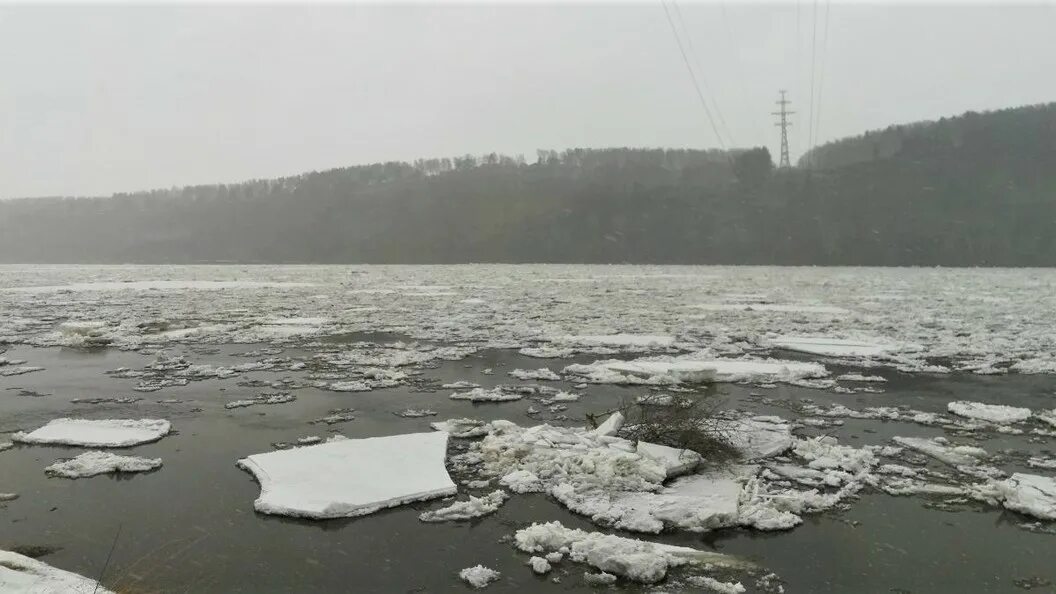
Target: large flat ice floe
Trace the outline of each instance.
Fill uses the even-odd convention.
[[[565,367],[564,372],[594,383],[661,385],[704,382],[787,382],[826,377],[828,373],[825,367],[818,363],[768,359],[700,359],[688,357],[661,357],[625,361],[610,359],[587,364],[575,364]]]
[[[389,507],[451,495],[458,490],[446,472],[445,461],[448,433],[434,432],[334,441],[318,445],[253,455],[239,461],[239,466],[253,474],[261,485],[261,493],[254,503],[255,510],[264,513],[318,519],[361,516]]]
[[[566,552],[572,562],[584,563],[604,572],[642,583],[655,583],[665,578],[671,568],[690,564],[739,568],[752,567],[749,562],[729,555],[683,547],[650,542],[595,532],[566,528],[559,521],[542,524],[533,524],[516,532],[515,541],[517,548],[526,553],[541,553]]]
[[[14,441],[31,444],[64,445],[91,447],[129,447],[159,440],[170,432],[171,426],[168,420],[152,419],[119,419],[93,420],[73,418],[59,418],[51,421],[42,427],[29,433],[19,432],[11,436]]]
[[[58,569],[40,561],[12,552],[0,550],[0,592],[7,594],[115,594],[110,590],[104,588],[94,580],[66,571]]]

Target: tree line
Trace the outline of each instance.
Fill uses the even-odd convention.
[[[0,202],[0,262],[283,263],[407,263],[530,262],[1025,266],[1056,265],[1056,103],[954,117],[882,130],[820,146],[794,169],[775,169],[766,148],[729,151],[613,148],[538,152],[533,158],[497,154],[374,164],[313,172],[291,177],[120,194],[103,198],[51,198]]]

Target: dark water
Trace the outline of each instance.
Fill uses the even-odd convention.
[[[532,400],[498,404],[451,401],[447,390],[421,391],[422,385],[361,393],[334,393],[308,388],[297,390],[295,403],[227,410],[222,403],[268,390],[237,385],[242,378],[201,381],[144,395],[130,390],[136,380],[110,378],[102,371],[119,367],[143,368],[153,357],[124,352],[13,348],[6,355],[46,367],[46,371],[0,379],[0,432],[35,427],[56,416],[170,418],[177,434],[124,452],[165,459],[158,472],[121,478],[49,479],[42,470],[57,458],[76,456],[78,448],[31,446],[0,453],[0,489],[22,496],[0,508],[0,548],[35,545],[59,547],[42,561],[97,578],[116,535],[113,557],[102,581],[126,592],[465,592],[455,573],[480,562],[504,574],[488,591],[590,591],[580,577],[586,567],[565,563],[543,579],[525,567],[526,557],[504,541],[529,522],[558,520],[570,527],[596,528],[543,496],[515,496],[494,515],[469,523],[422,524],[416,519],[420,511],[444,505],[436,501],[410,505],[351,520],[301,521],[257,514],[251,505],[260,490],[250,475],[234,466],[237,458],[272,450],[272,443],[335,431],[354,438],[429,430],[429,421],[451,417],[504,418],[527,425],[539,422],[524,414]],[[807,517],[804,524],[790,532],[763,533],[737,529],[703,535],[671,534],[645,538],[744,555],[783,578],[787,592],[1021,592],[1015,581],[1056,582],[1056,535],[1032,533],[1016,526],[1027,518],[974,505],[955,512],[930,507],[927,500],[866,492],[846,510]],[[1052,409],[1056,381],[1047,377],[910,376],[881,370],[890,379],[885,394],[845,395],[783,386],[769,391],[724,384],[708,390],[731,406],[791,416],[783,402],[809,398],[820,404],[840,402],[852,407],[905,404],[924,411],[942,411],[950,399],[970,399]],[[516,367],[560,369],[567,361],[529,359],[506,351],[490,351],[424,371],[420,384],[468,380],[487,386],[515,382],[505,372]],[[940,435],[943,431],[911,424],[848,420],[842,428],[825,430],[849,445],[884,444],[894,435]],[[640,388],[589,386],[565,414],[578,421],[586,411],[603,411],[645,392]],[[1053,442],[1032,443],[1021,437],[1000,436],[979,443],[990,451],[1046,452]],[[242,345],[192,352],[193,361],[230,365],[250,360],[229,355],[254,348]],[[356,408],[357,420],[332,426],[307,424],[333,408]],[[72,404],[69,399],[139,395],[143,400],[133,404]],[[438,417],[403,419],[391,413],[408,407],[436,409]],[[276,379],[286,374],[254,371],[253,379]],[[22,389],[48,394],[38,397],[20,395]],[[769,407],[750,391],[778,402]],[[184,401],[176,405],[156,402],[169,397]],[[1034,591],[1056,592],[1050,585]],[[546,382],[567,389],[567,382]]]

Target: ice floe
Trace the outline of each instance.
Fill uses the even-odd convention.
[[[528,564],[532,569],[534,573],[542,575],[550,572],[552,568],[550,563],[546,558],[537,556],[532,556],[529,560]]]
[[[709,382],[787,382],[826,377],[828,373],[824,366],[818,363],[767,359],[697,359],[689,357],[664,357],[624,361],[615,359],[599,361],[589,364],[575,364],[565,367],[564,372],[578,376],[589,382],[598,383],[663,385]]]
[[[484,436],[494,429],[491,423],[475,419],[467,418],[456,418],[432,423],[430,425],[434,430],[444,432],[449,434],[453,437],[466,439]]]
[[[996,491],[998,499],[1005,508],[1045,520],[1056,520],[1056,478],[1024,473],[1016,473],[1002,481],[995,481],[990,484]]]
[[[519,400],[523,398],[523,394],[506,389],[502,387],[497,387],[491,389],[475,388],[466,392],[457,392],[450,395],[450,398],[456,400],[466,400],[474,402],[505,402]]]
[[[695,586],[720,594],[743,594],[747,589],[739,582],[724,582],[708,576],[688,576],[687,581]]]
[[[132,473],[152,471],[162,466],[162,460],[158,458],[147,458],[131,456],[123,456],[101,451],[90,451],[81,454],[71,459],[56,462],[44,469],[47,475],[73,479],[92,477],[100,474],[117,473]]]
[[[13,552],[0,550],[0,591],[10,594],[115,594],[110,590],[103,587],[95,580],[53,567],[40,561]]]
[[[482,565],[478,565],[473,567],[464,569],[459,572],[459,577],[468,584],[474,588],[479,589],[484,588],[491,583],[500,579],[501,575],[498,571],[493,570]]]
[[[976,465],[990,456],[984,449],[975,446],[959,445],[952,445],[945,437],[937,437],[932,439],[916,437],[896,437],[892,440],[902,446],[919,452],[956,468],[962,468]]]
[[[42,427],[28,433],[21,432],[13,434],[12,439],[17,442],[32,444],[65,445],[92,447],[129,447],[159,440],[171,431],[170,421],[157,419],[141,419],[137,420],[125,419],[93,420],[74,418],[60,418],[50,421]]]
[[[835,378],[839,381],[864,382],[887,382],[887,379],[881,376],[873,375],[869,376],[856,373],[849,373],[847,374],[843,374]]]
[[[867,340],[839,338],[835,337],[777,336],[769,340],[769,344],[777,348],[830,357],[846,358],[872,358],[886,356],[905,351],[918,351],[922,349],[921,345],[911,344],[900,344],[874,339]]]
[[[480,497],[470,496],[468,500],[455,502],[448,506],[420,514],[418,519],[424,522],[434,522],[468,520],[491,514],[498,510],[509,496],[502,490],[496,490],[491,493]]]
[[[561,379],[560,375],[547,368],[541,368],[534,370],[514,369],[508,373],[513,377],[525,381],[556,381]]]
[[[604,572],[638,582],[650,584],[663,580],[670,569],[690,564],[739,568],[750,567],[748,562],[728,555],[678,546],[655,543],[595,532],[567,528],[559,522],[537,523],[517,531],[515,535],[515,546],[525,553],[564,552],[571,561],[588,565]]]
[[[666,335],[631,334],[596,335],[576,335],[564,337],[560,341],[576,344],[627,347],[667,347],[675,344],[675,337]]]
[[[752,417],[734,417],[720,420],[719,427],[726,439],[742,456],[746,460],[756,460],[774,456],[790,449],[794,443],[790,424],[784,419],[774,416],[754,416]]]
[[[295,396],[287,392],[279,392],[277,393],[267,393],[259,395],[250,399],[243,399],[225,403],[224,407],[228,409],[241,408],[259,405],[272,405],[286,403],[296,400]]]
[[[1023,421],[1031,417],[1032,413],[1031,409],[1025,408],[966,401],[954,401],[947,404],[948,411],[962,417],[1002,424]]]
[[[261,485],[261,493],[254,503],[254,509],[263,513],[318,519],[366,515],[384,508],[455,494],[457,488],[448,475],[444,464],[448,435],[443,432],[409,434],[360,439],[347,439],[287,450],[252,455],[238,461],[239,466],[253,474]]]

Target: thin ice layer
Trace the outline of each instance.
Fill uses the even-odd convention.
[[[384,508],[451,495],[457,490],[447,473],[445,462],[448,434],[444,432],[429,432],[360,439],[350,439],[281,451],[253,455],[239,461],[239,466],[254,474],[261,486],[261,494],[254,503],[255,509],[263,513],[318,519],[367,515]]]
[[[13,435],[12,439],[19,442],[33,444],[64,445],[91,447],[129,447],[159,440],[170,432],[171,426],[168,420],[152,419],[117,419],[95,420],[68,418],[59,418],[51,421],[44,426],[29,433],[20,432]]]
[[[40,561],[12,552],[0,550],[0,592],[7,594],[115,594],[111,591],[101,586],[94,580],[73,573],[58,569]]]

